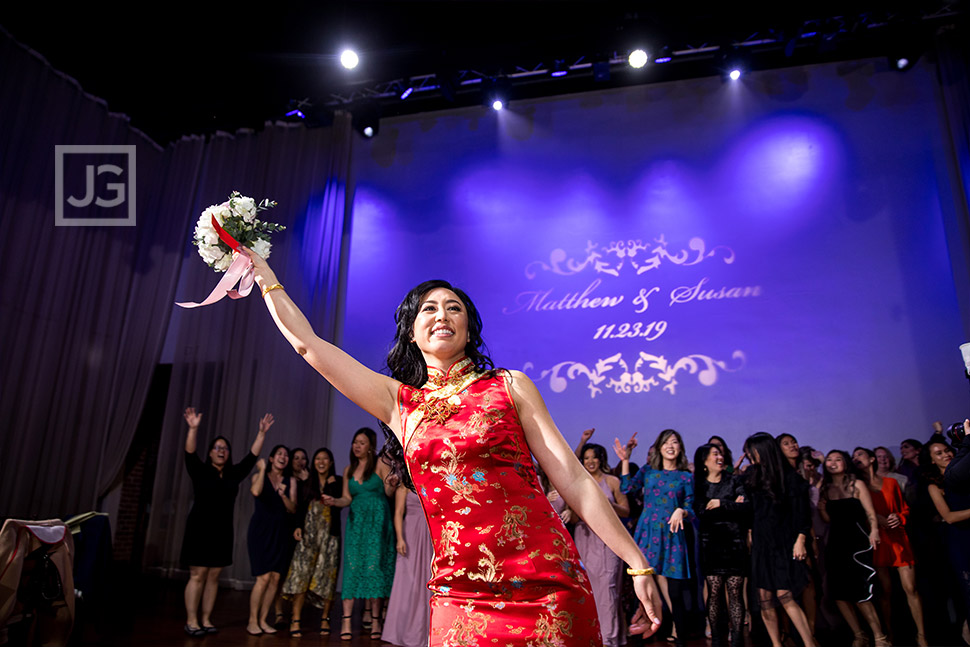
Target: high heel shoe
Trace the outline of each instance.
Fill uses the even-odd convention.
[[[874,647],[892,647],[892,646],[886,634],[874,637]]]
[[[350,621],[353,615],[342,615],[342,621],[348,621],[348,631],[341,631],[340,636],[341,641],[350,641],[352,638],[352,633],[350,625],[351,625]]]
[[[869,640],[867,635],[863,632],[856,633],[850,647],[869,647]]]

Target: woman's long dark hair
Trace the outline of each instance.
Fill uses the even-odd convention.
[[[422,387],[427,381],[427,366],[420,350],[412,338],[414,324],[425,295],[435,289],[442,288],[452,291],[461,301],[467,313],[469,340],[464,350],[467,357],[471,359],[477,371],[482,372],[492,369],[494,365],[487,353],[487,348],[482,337],[483,323],[479,312],[465,292],[444,280],[431,280],[420,283],[408,293],[395,312],[396,331],[392,347],[387,356],[387,368],[394,379],[414,387]]]
[[[836,450],[830,450],[826,456],[826,462],[828,457],[834,454],[840,455],[845,464],[845,468],[842,487],[843,493],[849,496],[854,496],[854,484],[856,480],[868,481],[867,480],[853,462],[851,456],[844,450],[834,449]],[[829,501],[829,489],[833,482],[833,477],[827,468],[823,468],[823,475],[820,486],[820,496]]]
[[[464,291],[443,280],[430,280],[421,283],[409,291],[395,311],[396,331],[392,346],[387,356],[386,363],[388,371],[393,378],[412,387],[421,387],[428,381],[427,364],[420,350],[412,338],[414,325],[424,298],[430,291],[440,288],[450,290],[461,300],[466,312],[468,323],[468,341],[464,350],[466,357],[472,360],[477,372],[485,372],[494,369],[494,363],[487,353],[487,347],[482,336],[483,323],[480,313],[472,301]],[[414,486],[405,465],[403,449],[399,440],[386,424],[378,421],[386,439],[379,456],[401,480],[404,485],[414,492]]]
[[[599,444],[591,443],[585,443],[581,449],[580,454],[580,461],[584,460],[585,454],[587,450],[593,450],[595,458],[599,459],[600,467],[599,465],[600,471],[606,474],[610,474],[611,469],[608,463],[608,456],[605,447]]]
[[[657,470],[662,470],[664,465],[662,456],[660,450],[663,444],[672,436],[676,437],[680,445],[680,452],[676,460],[676,465],[675,469],[681,471],[687,471],[689,466],[686,456],[686,448],[680,434],[676,431],[672,429],[664,429],[658,436],[651,447],[654,451],[653,456],[649,461],[650,468]]]
[[[744,444],[744,451],[748,456],[752,463],[745,473],[748,487],[753,491],[761,491],[767,494],[773,501],[778,502],[785,496],[786,490],[785,478],[787,473],[793,470],[787,458],[782,454],[778,441],[771,435],[765,432],[759,432],[747,438]],[[754,461],[757,454],[757,462]]]
[[[353,449],[353,443],[359,435],[364,435],[369,440],[372,450],[371,457],[367,462],[364,472],[362,482],[366,482],[374,472],[376,467],[377,438],[376,433],[372,428],[364,427],[357,430],[353,437],[349,455],[350,459],[349,470],[350,477],[353,478],[360,461],[355,455]]]
[[[709,471],[706,466],[706,461],[712,450],[716,447],[720,448],[716,444],[707,443],[697,448],[694,455],[694,468],[693,477],[694,499],[694,510],[697,515],[701,514],[705,511],[708,500],[706,495],[707,491],[707,486],[706,481]],[[730,478],[726,471],[721,478]]]
[[[720,449],[724,458],[724,466],[725,472],[731,474],[734,470],[734,462],[733,453],[723,438],[717,435],[712,435],[709,439],[708,443],[713,445],[712,441],[717,440],[720,444],[719,450]]]
[[[335,476],[335,470],[334,457],[330,449],[325,447],[316,450],[308,467],[312,472],[313,475],[308,479],[308,490],[310,499],[316,499],[321,496],[323,488],[320,483],[320,476],[315,467],[316,458],[321,454],[325,454],[329,457],[330,463],[330,467],[328,471],[324,476],[325,483],[331,476]]]
[[[269,454],[269,457],[267,461],[267,478],[272,469],[272,459],[280,448],[285,449],[287,453],[288,459],[286,467],[282,471],[282,476],[286,479],[292,476],[292,453],[286,445],[282,444],[277,444]]]
[[[926,443],[921,446],[919,452],[919,474],[927,484],[936,484],[939,488],[944,489],[943,475],[938,468],[932,461],[930,454],[930,447],[935,444],[942,444],[953,453],[953,449],[942,434],[934,433]],[[908,442],[912,445],[914,441],[903,441]]]

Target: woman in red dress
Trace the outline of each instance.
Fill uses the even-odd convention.
[[[660,626],[658,596],[651,569],[594,480],[576,458],[554,424],[535,385],[520,371],[493,370],[491,360],[482,353],[481,319],[468,296],[444,281],[428,281],[412,289],[397,310],[395,343],[387,362],[393,376],[378,374],[314,334],[311,325],[289,297],[264,259],[248,250],[255,267],[255,277],[271,315],[293,348],[341,393],[386,424],[404,449],[406,464],[428,520],[435,551],[429,588],[433,591],[429,643],[432,647],[503,645],[540,646],[584,646],[601,644],[594,600],[574,544],[540,488],[533,461],[534,456],[566,503],[631,567],[641,605],[630,631],[651,634]]]
[[[928,647],[925,635],[922,602],[916,587],[915,560],[905,528],[909,515],[909,509],[898,482],[892,478],[877,475],[876,453],[872,450],[858,446],[853,452],[853,462],[867,479],[873,504],[877,517],[881,542],[877,544],[873,560],[880,584],[882,595],[880,599],[887,632],[892,641],[891,622],[891,602],[892,596],[890,567],[897,570],[917,632],[916,639],[918,647]]]

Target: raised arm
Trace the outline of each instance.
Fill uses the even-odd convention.
[[[266,413],[259,422],[257,435],[251,447],[251,453],[255,456],[259,456],[263,447],[266,434],[270,427],[274,424],[275,420],[271,413]]]
[[[185,442],[185,452],[195,455],[197,448],[197,433],[202,418],[202,414],[197,412],[193,407],[187,407],[183,415],[188,425],[188,430]]]
[[[266,459],[260,458],[257,462],[257,472],[252,476],[250,492],[254,497],[258,497],[262,491],[265,478],[265,474],[267,467]]]
[[[650,566],[645,557],[622,524],[598,485],[579,461],[555,425],[536,387],[524,373],[511,371],[508,382],[530,449],[552,484],[569,507],[577,513],[611,550],[634,569],[645,569]],[[636,576],[633,582],[643,608],[634,619],[631,631],[648,635],[656,631],[660,623],[660,599],[653,578],[649,576]],[[643,611],[649,620],[644,619]]]
[[[335,388],[364,410],[386,423],[400,439],[400,421],[396,404],[399,382],[368,368],[340,349],[318,337],[307,319],[280,285],[277,277],[264,259],[251,250],[245,250],[253,262],[256,283],[262,291],[264,302],[281,332],[294,349]]]
[[[575,448],[574,453],[581,462],[583,460],[582,449],[589,441],[592,437],[595,431],[595,428],[590,428],[583,431],[579,441]]]

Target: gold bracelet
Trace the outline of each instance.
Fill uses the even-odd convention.
[[[648,567],[644,569],[639,569],[627,568],[626,571],[627,574],[633,576],[642,576],[653,575],[656,573],[655,569],[651,567]]]
[[[284,289],[284,285],[277,283],[270,286],[264,287],[261,290],[261,296],[265,298],[266,294],[273,290],[280,289]]]

